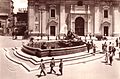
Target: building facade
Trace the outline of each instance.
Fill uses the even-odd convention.
[[[105,35],[109,36],[114,34],[116,35],[120,35],[120,0],[28,0],[28,26],[30,31],[32,31],[32,33],[44,33],[48,34],[52,36],[55,36],[63,33],[66,34],[68,30],[70,30],[76,34],[83,36],[90,33],[93,34],[98,34]]]
[[[19,8],[17,14],[14,15],[14,23],[15,27],[13,28],[18,29],[18,34],[16,35],[24,35],[24,34],[26,30],[27,28],[28,30],[28,12],[26,8]]]
[[[9,32],[9,27],[8,27],[10,22],[13,22],[11,20],[13,13],[13,9],[14,9],[13,5],[13,1],[11,0],[0,0],[0,29],[2,32],[2,34],[5,34]]]

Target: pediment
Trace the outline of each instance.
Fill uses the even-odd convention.
[[[55,21],[53,20],[48,23],[50,25],[55,25],[59,24]]]
[[[110,23],[106,21],[101,24],[104,26],[110,26],[111,23]]]

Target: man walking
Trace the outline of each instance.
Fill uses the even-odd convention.
[[[59,68],[60,74],[61,76],[63,73],[63,62],[61,58],[60,60]]]
[[[55,61],[54,58],[52,58],[50,64],[50,69],[51,67],[50,72],[51,74],[53,70],[54,74],[55,73],[57,72],[53,69],[55,65]]]
[[[41,59],[40,68],[41,68],[40,75],[40,77],[43,72],[44,76],[46,76],[45,69],[45,64],[43,63],[43,59]]]

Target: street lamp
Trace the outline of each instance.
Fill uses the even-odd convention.
[[[42,38],[42,34],[43,36],[42,31],[42,29],[43,25],[42,27],[43,23],[42,24],[43,20],[43,18],[42,14],[43,16],[43,11],[45,11],[45,8],[39,7],[39,34],[40,32],[40,13],[41,15],[41,40]]]

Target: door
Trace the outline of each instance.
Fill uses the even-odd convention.
[[[105,35],[108,36],[108,26],[104,26],[104,37]]]
[[[75,34],[79,35],[80,36],[84,36],[84,19],[82,17],[78,17],[77,19],[76,17],[75,24]]]
[[[55,36],[55,26],[50,26],[50,34],[51,36]]]

